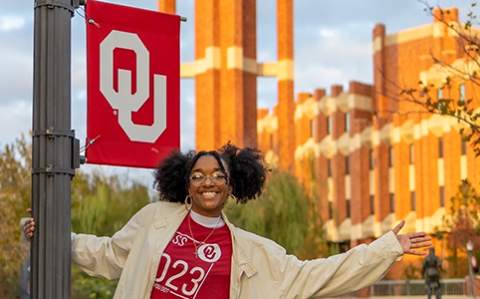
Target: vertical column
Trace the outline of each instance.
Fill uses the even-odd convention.
[[[476,157],[475,156],[474,147],[473,149],[472,145],[470,141],[468,144],[467,142],[467,177],[471,184],[476,187],[476,190],[478,190],[478,183],[480,180],[480,159]]]
[[[386,30],[385,25],[381,24],[377,24],[373,31],[373,41],[374,55],[373,59],[374,65],[374,102],[372,106],[377,110],[377,114],[381,116],[386,116],[389,108],[388,102],[388,98],[386,95],[386,75],[385,52],[385,40]]]
[[[408,116],[414,123],[413,135],[414,157],[414,163],[410,166],[414,168],[414,187],[410,186],[410,192],[414,192],[415,196],[415,200],[413,204],[410,195],[409,200],[411,204],[411,210],[415,212],[415,229],[423,231],[425,229],[423,219],[424,214],[423,199],[424,192],[429,189],[423,184],[428,184],[429,178],[423,178],[424,168],[431,164],[429,161],[423,161],[423,150],[429,147],[429,143],[421,139],[422,129],[421,115],[417,113]],[[415,209],[412,208],[415,203]],[[411,176],[409,180],[413,180]]]
[[[461,165],[462,139],[461,135],[457,131],[452,128],[449,132],[445,132],[443,136],[444,142],[444,156],[443,154],[444,168],[443,173],[439,172],[439,176],[443,175],[444,179],[444,196],[445,210],[448,211],[451,206],[451,198],[456,195],[458,188],[461,183]]]
[[[377,111],[373,118],[373,125],[372,129],[378,133],[388,123],[392,122],[392,118],[388,111],[394,109],[394,103],[390,103],[387,96],[386,85],[386,80],[387,66],[385,63],[385,43],[386,29],[384,24],[377,24],[373,31],[374,57],[374,89],[371,96],[374,100],[374,107]],[[391,209],[390,205],[389,184],[387,184],[389,175],[389,160],[388,146],[380,141],[380,137],[376,139],[373,144],[374,158],[374,186],[375,190],[374,194],[375,198],[375,222],[381,225],[384,220],[390,213]],[[400,202],[397,198],[396,202]]]
[[[324,222],[328,221],[329,217],[328,210],[328,158],[324,154],[320,154],[316,160],[316,173],[318,193],[319,198],[321,202],[321,215]],[[314,136],[315,144],[320,143],[327,135],[327,116],[321,111],[315,116],[315,127]],[[314,92],[313,97],[316,102],[318,102],[324,97],[326,93],[325,89],[315,89]]]
[[[218,4],[219,0],[203,0],[199,1],[195,1],[195,55],[197,72],[195,76],[196,98],[196,150],[211,150],[219,147],[220,143],[220,129],[221,125],[220,114],[220,50],[219,25],[219,11]]]
[[[410,200],[409,179],[409,143],[401,139],[399,129],[398,127],[394,129],[394,138],[393,142],[394,154],[395,193],[395,219],[405,219],[411,210]]]
[[[243,57],[244,61],[243,82],[243,93],[244,115],[243,123],[244,127],[243,132],[244,132],[243,141],[244,146],[253,147],[257,147],[257,124],[256,120],[257,106],[257,88],[256,55],[257,51],[256,40],[256,0],[243,0],[243,23],[242,27],[243,33]]]
[[[338,217],[336,223],[337,226],[341,224],[346,218],[345,177],[345,156],[337,150],[332,159],[332,166],[334,186],[333,203]],[[334,110],[331,116],[332,122],[332,142],[336,143],[339,138],[345,131],[344,116],[346,114],[339,109],[334,109]],[[342,93],[343,89],[342,85],[332,85],[331,97],[337,97]]]
[[[278,104],[275,104],[273,108],[273,113],[275,129],[277,130],[273,131],[272,138],[272,150],[274,154],[278,157],[279,155],[279,139],[278,116]]]
[[[295,151],[304,145],[308,139],[310,131],[305,131],[305,125],[307,121],[307,117],[303,112],[303,104],[307,98],[308,100],[309,94],[307,93],[298,93],[297,96],[297,101],[295,105],[295,115],[294,119],[295,131]],[[308,162],[308,156],[303,156],[301,157],[296,157],[295,162],[295,173],[296,177],[303,181],[308,170],[304,168]]]
[[[265,155],[271,148],[271,134],[263,125],[262,127],[258,127],[258,129],[257,133],[258,139],[257,148],[260,149]],[[269,112],[268,108],[260,108],[257,110],[257,114],[258,122],[262,122],[264,118],[268,116]]]
[[[222,76],[221,85],[221,94],[220,111],[221,123],[220,127],[221,143],[230,141],[243,148],[244,124],[243,119],[244,115],[243,88],[243,35],[244,33],[242,29],[243,19],[242,13],[243,9],[243,1],[219,1],[220,33],[221,69]]]
[[[293,0],[277,0],[277,22],[278,68],[278,122],[279,144],[280,168],[286,170],[293,166],[294,158],[295,135],[294,118],[294,81],[293,30]]]
[[[447,26],[453,22],[458,23],[458,8],[452,8],[448,9],[449,13],[446,13],[446,9],[443,10],[443,14],[440,8],[434,9],[434,42],[436,48],[434,53],[436,58],[441,59],[443,63],[449,64],[453,63],[456,59],[461,57],[463,53],[462,44],[457,40],[456,35]],[[445,22],[446,24],[442,23]]]
[[[466,178],[470,181],[472,185],[476,187],[477,193],[480,188],[478,184],[480,181],[480,159],[474,155],[476,155],[473,147],[472,146],[472,142],[466,142],[466,164],[467,174]],[[475,82],[467,81],[465,85],[466,89],[466,100],[473,99],[473,101],[468,108],[473,109],[478,108],[478,102],[475,97],[480,93],[480,89]],[[465,125],[465,134],[468,134],[472,131]],[[474,57],[478,59],[478,54],[472,53]],[[475,140],[473,137],[471,141]]]
[[[416,167],[421,163],[421,178],[417,178],[416,186],[417,190],[417,219],[422,219],[423,224],[422,229],[429,233],[434,231],[430,221],[431,217],[440,206],[440,194],[438,174],[439,152],[439,138],[426,128],[423,128],[426,125],[424,121],[422,124],[422,129],[426,135],[422,136],[421,143],[420,155],[416,161]]]
[[[431,54],[436,58],[441,60],[443,48],[444,35],[446,34],[446,29],[444,25],[441,20],[444,18],[440,8],[438,8],[434,10],[433,36],[433,46],[431,52]]]
[[[375,222],[379,224],[380,226],[390,213],[391,209],[390,203],[389,184],[389,146],[383,142],[379,142],[374,145],[373,149],[374,163],[374,180],[375,212]],[[374,118],[374,122],[373,129],[379,132],[381,123],[385,121],[385,119]],[[383,234],[385,231],[377,230],[377,234]]]
[[[301,136],[301,140],[302,144],[307,150],[305,154],[304,158],[302,162],[302,176],[308,183],[312,183],[313,175],[312,177],[315,167],[315,153],[312,147],[306,148],[306,145],[309,140],[314,137],[314,124],[311,123],[315,121],[314,119],[313,112],[310,108],[305,108],[305,102],[312,96],[308,93],[299,93],[299,101],[301,98],[301,102],[304,108],[302,109],[307,113],[303,113],[301,124],[302,132]],[[310,188],[310,184],[307,184],[307,187]],[[310,105],[310,101],[307,103]]]
[[[35,0],[34,38],[34,76],[33,99],[32,182],[32,213],[36,223],[36,230],[31,245],[31,298],[39,299],[56,298],[70,298],[71,268],[71,180],[75,173],[72,163],[73,154],[73,133],[71,133],[71,19],[78,4],[73,8],[74,1],[63,0],[53,1],[46,1]]]
[[[362,144],[361,147],[350,154],[350,158],[351,196],[350,200],[351,204],[351,218],[352,234],[351,241],[355,242],[366,237],[364,236],[362,227],[364,222],[370,215],[370,183],[369,179],[370,175],[369,162],[369,158],[368,158],[370,150]],[[353,132],[358,133],[362,131],[365,126],[365,122],[354,122],[352,128]],[[352,243],[353,247],[358,243]]]
[[[176,12],[176,0],[158,0],[158,9],[161,13],[162,12],[170,14],[175,14]]]

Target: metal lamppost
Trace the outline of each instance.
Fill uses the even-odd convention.
[[[472,256],[473,246],[474,248],[472,241],[470,240],[466,245],[467,252],[468,256],[468,263],[470,282],[471,288],[470,288],[474,299],[476,298],[475,293],[475,286],[473,272],[471,260]]]
[[[71,127],[71,18],[83,0],[34,0],[34,70],[32,148],[32,215],[35,219],[36,229],[31,245],[31,299],[70,299],[71,246],[70,183],[79,165],[79,144]]]

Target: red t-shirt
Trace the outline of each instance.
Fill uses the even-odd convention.
[[[162,255],[151,295],[151,299],[183,298],[184,299],[207,299],[211,298],[220,299],[229,299],[232,246],[230,233],[226,225],[215,229],[215,230],[206,241],[205,244],[198,247],[198,257],[194,255],[195,250],[188,224],[189,214],[182,223]],[[213,228],[204,227],[190,218],[190,223],[193,235],[197,246],[212,232]]]

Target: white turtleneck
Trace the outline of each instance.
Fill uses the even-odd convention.
[[[197,223],[205,227],[210,228],[219,228],[226,224],[225,223],[221,217],[222,216],[214,217],[209,217],[201,215],[192,210],[191,209],[190,214],[191,218]]]

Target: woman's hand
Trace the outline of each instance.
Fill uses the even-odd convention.
[[[403,219],[392,231],[396,236],[405,254],[420,255],[427,255],[427,252],[414,250],[412,249],[417,249],[427,247],[429,247],[433,244],[430,242],[432,238],[427,236],[425,232],[418,232],[406,234],[398,234],[405,224]]]
[[[23,232],[28,241],[31,241],[31,238],[33,238],[33,236],[35,229],[35,222],[33,218],[27,219],[24,225]],[[27,209],[26,211],[31,215],[31,209]]]

